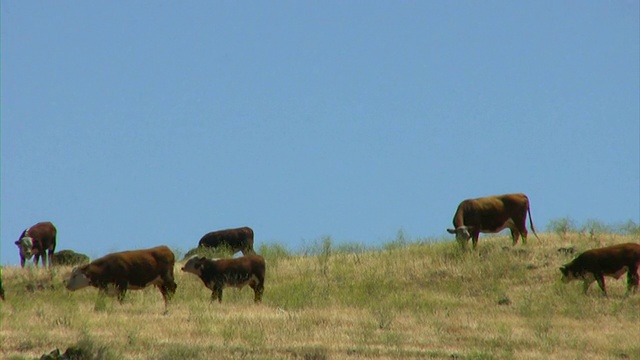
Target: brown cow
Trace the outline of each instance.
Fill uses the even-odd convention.
[[[248,255],[239,258],[229,259],[220,259],[212,260],[202,256],[197,256],[188,260],[182,270],[197,275],[202,280],[206,287],[212,290],[211,300],[221,302],[223,289],[226,286],[241,288],[248,284],[254,291],[254,302],[260,303],[264,289],[265,271],[265,262],[263,257],[258,255]]]
[[[114,286],[119,302],[123,301],[127,289],[139,290],[151,285],[158,287],[165,301],[165,307],[176,290],[177,286],[174,280],[173,272],[175,261],[174,253],[167,246],[160,246],[141,250],[126,251],[109,254],[90,263],[74,269],[70,278],[65,281],[65,285],[68,290],[74,291],[89,286],[97,287],[102,293],[108,293],[109,287]]]
[[[41,255],[43,268],[47,266],[47,257],[49,268],[52,264],[52,258],[56,245],[56,241],[57,231],[55,226],[50,222],[40,222],[24,230],[17,241],[15,243],[19,249],[21,261],[21,265],[24,269],[26,259],[27,260],[34,256],[34,263],[37,267]]]
[[[510,229],[514,246],[522,235],[523,243],[526,243],[527,235],[526,222],[527,212],[529,215],[529,223],[534,234],[538,239],[531,217],[529,205],[529,201],[526,195],[519,193],[463,200],[459,205],[453,219],[454,229],[447,229],[448,232],[456,235],[456,240],[465,247],[469,239],[472,239],[474,250],[476,247],[480,233],[496,233],[501,231],[506,228]]]
[[[254,233],[252,229],[248,227],[243,227],[239,228],[222,230],[207,233],[199,241],[199,247],[206,247],[217,248],[222,246],[226,246],[230,248],[234,254],[240,251],[245,255],[252,254],[256,254],[253,248],[254,242]]]
[[[574,280],[583,280],[583,291],[586,295],[588,289],[595,280],[605,296],[607,295],[604,277],[607,276],[619,279],[626,271],[627,275],[627,294],[637,291],[639,280],[638,268],[640,267],[640,244],[632,243],[625,243],[606,247],[588,250],[580,254],[571,262],[560,267],[562,275],[562,282],[568,283]]]

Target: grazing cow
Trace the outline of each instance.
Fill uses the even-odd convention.
[[[248,255],[239,258],[231,259],[222,259],[212,260],[202,256],[197,256],[189,259],[181,270],[187,272],[197,275],[202,280],[206,287],[212,290],[211,300],[221,302],[223,289],[226,286],[241,288],[248,284],[254,291],[254,302],[260,303],[264,289],[265,269],[265,262],[263,257],[258,255]]]
[[[27,260],[33,256],[35,266],[37,266],[41,255],[42,257],[42,264],[45,268],[47,264],[47,254],[49,259],[48,262],[49,268],[52,264],[52,258],[56,245],[56,241],[57,231],[55,226],[50,222],[40,222],[23,231],[19,238],[15,243],[19,249],[21,261],[21,265],[24,269],[26,259]]]
[[[560,267],[562,275],[562,282],[568,283],[574,280],[583,280],[583,291],[586,295],[588,289],[595,280],[605,296],[607,295],[604,277],[607,276],[619,279],[626,271],[627,275],[627,295],[631,292],[636,292],[639,284],[639,278],[638,269],[640,266],[640,244],[632,243],[626,243],[606,247],[588,250],[580,254],[571,262]]]
[[[63,250],[53,254],[53,264],[57,266],[74,266],[86,264],[90,262],[90,258],[85,254],[77,253],[71,250]]]
[[[216,248],[225,246],[230,248],[234,254],[240,251],[245,255],[252,254],[256,254],[253,248],[254,240],[254,233],[252,229],[248,227],[243,227],[241,228],[229,229],[211,232],[204,235],[199,242],[199,247],[207,247]]]
[[[474,250],[476,247],[480,233],[496,233],[501,231],[506,228],[510,228],[514,247],[517,243],[521,235],[525,245],[527,236],[526,222],[527,212],[529,215],[529,223],[534,234],[538,239],[531,217],[528,197],[523,194],[505,194],[507,195],[492,196],[474,199],[468,199],[461,202],[458,207],[453,219],[453,223],[454,229],[447,229],[448,232],[456,235],[456,240],[465,247],[469,239],[472,239]]]
[[[65,285],[68,290],[74,291],[89,286],[95,287],[108,294],[109,287],[114,286],[119,302],[123,301],[127,289],[139,290],[151,285],[158,287],[165,301],[165,307],[176,290],[177,286],[174,280],[173,272],[175,261],[174,253],[167,246],[160,246],[141,250],[126,251],[109,254],[90,263],[74,269],[70,278],[65,281]]]

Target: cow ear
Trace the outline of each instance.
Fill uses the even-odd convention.
[[[451,234],[455,234],[456,233],[455,229],[447,229],[447,232]]]
[[[20,241],[18,240],[13,243],[16,245],[20,245]]]
[[[566,274],[567,271],[566,266],[564,266],[564,265],[559,268],[559,270],[562,272],[560,273]]]

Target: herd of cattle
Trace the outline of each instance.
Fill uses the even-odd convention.
[[[154,248],[112,253],[90,262],[88,257],[70,252],[65,255],[83,264],[73,269],[70,277],[65,280],[65,287],[72,291],[91,286],[98,288],[103,293],[115,294],[121,302],[127,290],[143,289],[153,284],[160,290],[166,305],[178,287],[174,279],[175,255],[167,246],[159,246]],[[242,258],[210,259],[204,256],[187,253],[187,260],[181,270],[198,276],[211,292],[211,300],[221,302],[223,287],[228,286],[241,288],[248,284],[253,290],[255,303],[260,302],[263,294],[266,269],[264,258],[254,252],[254,233],[250,227],[207,232],[199,241],[198,248],[218,248],[222,246],[230,248],[233,253],[243,252]],[[527,236],[526,219],[528,213],[531,229],[537,238],[531,217],[529,200],[525,194],[508,194],[465,200],[460,203],[453,217],[454,229],[447,229],[464,248],[470,239],[475,250],[480,233],[497,233],[509,227],[514,246],[520,238],[526,244]],[[567,283],[573,280],[582,280],[584,294],[593,282],[597,282],[604,295],[607,295],[604,276],[618,278],[627,273],[627,293],[637,292],[639,281],[638,269],[640,265],[640,243],[627,243],[585,251],[570,262],[560,267],[563,282]],[[43,266],[57,264],[55,253],[57,230],[51,222],[42,222],[24,230],[15,244],[19,247],[21,266],[25,267],[25,261],[33,257],[36,267],[41,256]],[[0,296],[4,301],[4,292],[0,277]]]

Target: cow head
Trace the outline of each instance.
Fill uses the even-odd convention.
[[[87,273],[87,266],[78,267],[74,268],[69,278],[65,279],[64,282],[66,288],[71,291],[74,291],[91,285],[91,280]]]
[[[575,268],[571,267],[570,264],[565,264],[559,268],[562,275],[561,281],[564,283],[568,283],[574,280],[585,280],[589,279],[589,273],[582,271],[576,271]]]
[[[200,276],[205,263],[207,260],[207,258],[203,256],[195,256],[191,258],[190,258],[181,269],[182,271],[192,273],[198,276]]]
[[[34,256],[33,249],[33,238],[26,236],[22,237],[22,238],[15,242],[19,249],[20,255],[23,259],[29,259]]]
[[[472,237],[471,234],[472,227],[466,226],[462,225],[464,226],[457,227],[456,229],[447,229],[447,231],[451,234],[455,234],[456,236],[456,240],[460,243],[465,243]]]

